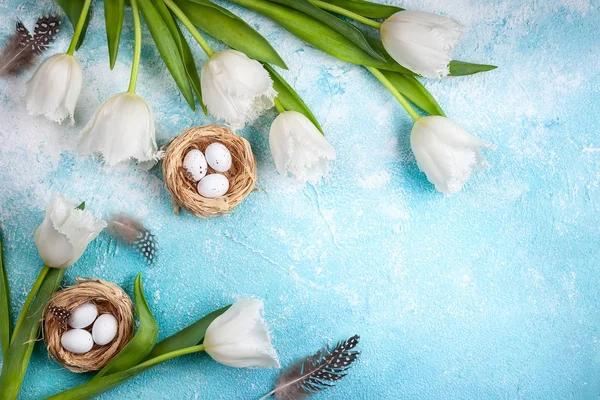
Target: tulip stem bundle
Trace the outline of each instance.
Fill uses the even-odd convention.
[[[135,93],[141,55],[142,34],[141,29],[141,24],[137,0],[131,0],[131,4],[133,16],[134,30],[134,53],[131,72],[129,85],[128,92]]]
[[[81,34],[84,28],[85,23],[91,3],[91,0],[85,0],[83,6],[82,11],[79,17],[77,24],[75,28],[73,37],[71,41],[68,49],[66,53],[71,56],[73,55],[75,51]]]
[[[410,104],[406,99],[396,88],[385,76],[382,72],[375,68],[371,67],[366,67],[391,93],[399,102],[411,117],[414,121],[418,121],[421,117],[419,115]]]
[[[167,6],[177,17],[188,30],[209,58],[214,54],[214,52],[208,43],[200,33],[194,26],[194,25],[189,19],[175,3],[171,0],[163,0]]]
[[[377,29],[381,29],[382,23],[360,15],[344,8],[319,0],[307,0],[312,4],[324,10],[333,12],[347,17],[356,21],[372,27]]]

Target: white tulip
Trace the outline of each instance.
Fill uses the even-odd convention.
[[[280,174],[285,176],[288,172],[295,176],[298,180],[314,182],[318,180],[327,173],[329,161],[336,158],[335,150],[310,120],[301,113],[294,111],[284,111],[274,120],[271,126],[269,139],[271,151],[277,169]]]
[[[79,96],[82,84],[82,69],[80,64],[73,56],[66,54],[58,54],[49,58],[43,62],[28,83],[25,97],[27,110],[30,115],[44,115],[49,119],[59,123],[66,119],[70,119],[72,124],[74,121],[73,116],[75,107]]]
[[[73,264],[81,257],[87,246],[107,226],[104,221],[95,219],[89,211],[77,209],[77,205],[58,193],[46,209],[46,215],[42,223],[35,232],[34,239],[40,256],[46,265],[55,268],[66,268]]]
[[[274,106],[274,99],[277,94],[273,87],[273,83],[268,72],[258,61],[250,59],[243,53],[233,50],[227,50],[213,54],[203,66],[201,72],[201,88],[204,102],[209,112],[215,117],[223,120],[234,130],[240,129],[257,118],[260,114]]]
[[[243,299],[236,302],[224,313],[218,317],[211,323],[206,331],[204,342],[205,350],[215,361],[228,366],[242,368],[248,367],[279,368],[280,366],[276,350],[272,345],[269,332],[262,317],[263,300]]]
[[[445,117],[437,116],[426,116],[415,122],[411,135],[410,141],[419,169],[425,173],[429,181],[434,184],[437,190],[448,195],[458,192],[462,189],[474,170],[479,170],[490,166],[480,152],[481,148],[496,148],[491,144],[475,137]]]
[[[159,157],[155,135],[155,126],[152,112],[148,104],[137,94],[127,92],[114,95],[102,104],[96,111],[93,117],[83,129],[79,138],[78,150],[83,154],[101,153],[106,164],[112,166],[128,160],[134,159],[141,163],[154,163]]]
[[[452,52],[458,43],[463,31],[462,26],[453,19],[425,12],[415,11],[402,11],[394,14],[381,25],[381,36],[384,47],[393,59],[403,66],[416,73],[428,78],[439,78],[449,74],[449,64],[452,59]]]

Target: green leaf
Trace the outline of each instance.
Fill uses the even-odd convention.
[[[95,375],[94,380],[106,375],[113,374],[134,367],[148,355],[157,341],[159,329],[154,317],[147,304],[143,291],[140,272],[135,279],[134,288],[134,295],[139,324],[138,330],[133,338],[104,368]]]
[[[208,326],[219,316],[229,309],[230,305],[228,305],[209,314],[192,324],[171,336],[166,338],[160,342],[153,348],[151,353],[146,358],[146,360],[174,351],[200,344],[203,340]]]
[[[157,7],[157,11],[160,13],[177,45],[185,68],[189,83],[195,92],[198,98],[205,115],[209,114],[204,103],[203,104],[200,80],[197,67],[189,46],[179,27],[165,3],[161,0],[154,3]]]
[[[413,76],[387,71],[380,71],[392,84],[400,93],[417,106],[431,115],[436,115],[445,116],[445,114],[441,107],[435,99],[419,81]]]
[[[151,0],[138,0],[142,14],[159,52],[177,85],[192,110],[195,110],[194,95],[189,82],[185,66],[180,53],[178,43],[172,35],[167,24],[154,5]]]
[[[125,0],[104,0],[104,6],[105,22],[108,46],[110,62],[110,69],[112,70],[115,64],[117,57],[118,51],[124,16],[124,12]]]
[[[405,10],[401,8],[393,6],[374,3],[362,0],[321,0],[323,1],[343,8],[365,17],[377,19],[386,19],[397,12]]]
[[[256,60],[273,64],[285,69],[288,69],[284,61],[268,41],[248,24],[231,12],[207,0],[174,0],[190,21],[203,31],[216,38],[222,41],[230,47],[244,53],[249,57]]]
[[[50,267],[33,302],[27,311],[19,330],[15,332],[5,358],[3,358],[2,372],[0,376],[0,388],[2,388],[2,399],[16,399],[18,394],[32,353],[35,346],[43,311],[49,299],[59,287],[67,268],[56,269]]]
[[[301,12],[273,3],[263,0],[229,0],[235,3],[248,7],[276,21],[289,31],[303,40],[338,59],[356,64],[405,73],[411,72],[391,59],[383,61],[379,59],[375,59],[343,35],[325,24]],[[384,54],[378,48],[374,47],[380,54]],[[373,48],[373,42],[366,38]]]
[[[3,258],[2,240],[0,236],[0,347],[2,351],[3,360],[5,361],[9,346],[12,328],[12,318],[10,300],[10,294],[7,275]]]
[[[345,37],[370,56],[376,61],[385,61],[382,55],[372,48],[361,31],[353,25],[317,7],[305,0],[269,0],[270,2],[279,4],[303,13],[325,24]]]
[[[57,4],[61,7],[71,23],[74,28],[76,27],[83,8],[84,2],[83,0],[55,0]],[[82,30],[76,46],[76,50],[79,49],[82,44],[85,37],[91,14],[91,5]]]
[[[476,73],[490,71],[495,69],[498,67],[493,65],[476,64],[454,60],[450,62],[450,75],[455,76],[460,76],[471,75]]]
[[[304,115],[324,134],[321,126],[309,108],[295,91],[276,71],[273,67],[268,64],[264,64],[265,68],[269,71],[274,84],[274,88],[278,93],[277,97],[285,109],[299,112]]]

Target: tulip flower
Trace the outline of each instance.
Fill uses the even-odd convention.
[[[215,319],[207,328],[204,341],[204,349],[215,361],[228,366],[242,368],[248,367],[279,368],[280,366],[276,350],[271,343],[269,332],[262,317],[263,300],[243,299],[236,302],[224,313]]]
[[[294,111],[284,111],[272,122],[269,139],[271,151],[278,172],[282,175],[292,174],[300,181],[308,181],[313,182],[317,181],[327,173],[329,161],[336,158],[335,150],[310,120],[301,113]]]
[[[244,54],[235,50],[227,50],[213,54],[201,69],[201,88],[204,102],[209,112],[217,118],[222,119],[234,130],[240,129],[257,118],[260,114],[274,106],[273,100],[277,93],[273,88],[273,83],[267,71],[258,61],[250,59]]]
[[[428,78],[439,78],[449,74],[449,64],[452,59],[452,52],[458,43],[463,30],[461,25],[453,19],[429,13],[417,11],[400,11],[388,18],[381,26],[381,36],[384,47],[393,59],[403,66],[416,73]]]
[[[83,129],[79,138],[78,150],[83,154],[101,153],[106,164],[112,166],[131,159],[135,159],[139,162],[155,162],[159,156],[155,135],[155,126],[152,112],[148,104],[135,93],[125,92],[113,96],[103,103],[96,111],[93,117]]]
[[[474,171],[489,167],[488,163],[480,152],[482,148],[494,148],[494,146],[473,136],[447,118],[439,116],[427,116],[416,121],[412,130],[410,141],[419,169],[425,173],[429,181],[434,184],[437,190],[448,195],[455,193],[461,190]]]
[[[66,119],[70,119],[72,124],[74,121],[73,114],[80,92],[82,84],[82,69],[80,64],[72,55],[66,54],[58,54],[49,58],[43,62],[28,83],[25,97],[27,110],[30,115],[44,115],[49,119],[59,123]]]
[[[87,246],[107,226],[104,221],[95,219],[89,211],[78,209],[77,205],[58,193],[47,207],[45,219],[35,232],[34,239],[40,256],[47,266],[55,268],[66,268],[73,264],[81,257]]]

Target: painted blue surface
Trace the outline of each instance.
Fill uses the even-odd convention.
[[[361,360],[338,386],[317,396],[322,399],[596,399],[600,394],[600,279],[598,249],[600,238],[599,196],[600,174],[600,44],[597,39],[600,3],[596,0],[455,0],[409,0],[396,5],[451,15],[469,28],[455,58],[501,65],[499,70],[472,77],[425,82],[453,120],[483,139],[498,144],[498,151],[485,153],[493,169],[476,175],[462,193],[447,198],[435,192],[418,170],[409,148],[410,120],[388,92],[362,68],[337,61],[304,44],[268,20],[238,7],[231,7],[268,38],[291,67],[284,74],[313,109],[339,155],[327,179],[316,185],[301,185],[277,175],[268,148],[267,134],[273,111],[241,133],[251,141],[259,166],[259,188],[230,216],[203,222],[186,213],[175,217],[159,172],[144,173],[128,167],[108,171],[97,160],[80,158],[74,151],[77,133],[103,99],[127,87],[132,41],[129,9],[116,68],[109,72],[101,6],[98,2],[84,47],[76,54],[84,68],[85,82],[76,112],[76,127],[61,126],[25,114],[22,98],[31,70],[0,82],[0,211],[14,312],[18,311],[40,267],[32,233],[43,218],[43,209],[54,193],[61,192],[75,200],[85,200],[88,208],[103,217],[120,210],[141,216],[158,236],[160,260],[149,269],[134,254],[102,233],[66,275],[67,285],[79,277],[100,277],[120,284],[130,293],[135,274],[142,270],[147,296],[164,338],[213,309],[248,295],[265,298],[266,316],[284,366],[328,343],[360,333]],[[214,363],[205,355],[193,355],[168,362],[105,395],[103,399],[253,399],[269,391],[278,371],[231,369]],[[187,127],[216,122],[187,108],[145,31],[139,92],[155,110],[159,142],[164,143]],[[36,346],[20,398],[39,399],[87,380],[88,376],[72,374],[48,358],[43,346]],[[4,0],[0,5],[0,37],[7,37],[17,16],[29,23],[52,2]],[[71,30],[67,26],[54,47],[57,52],[66,50]],[[197,61],[204,58],[194,46]]]

